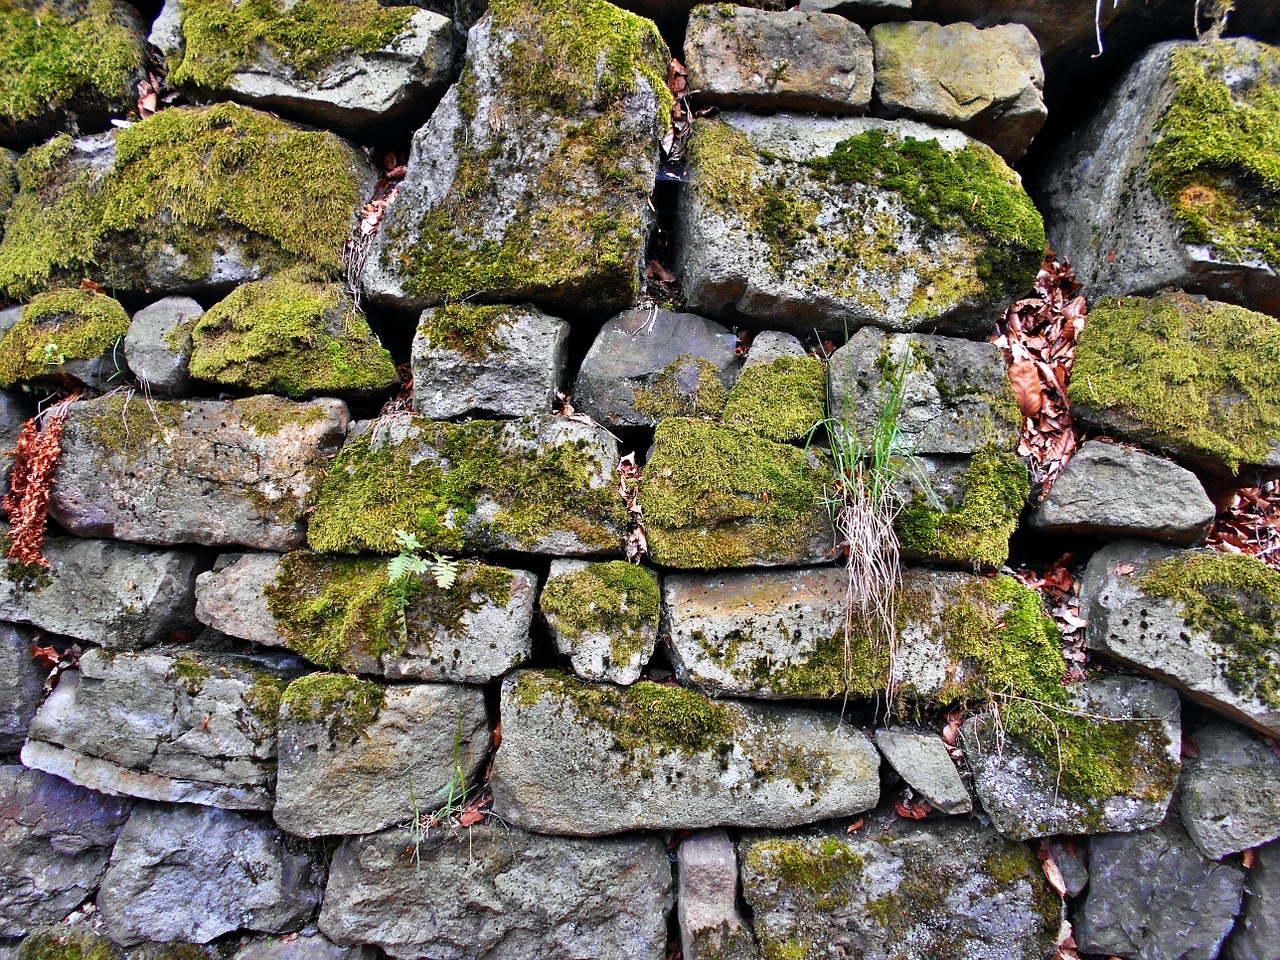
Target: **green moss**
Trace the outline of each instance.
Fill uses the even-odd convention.
[[[16,155],[0,147],[0,236],[3,236],[3,219],[9,208],[17,191],[17,177],[14,162]]]
[[[540,598],[540,607],[558,634],[570,640],[577,640],[587,633],[611,635],[611,655],[616,664],[627,664],[636,656],[645,653],[656,637],[660,607],[660,596],[656,576],[646,569],[621,561],[591,564],[583,569],[553,577],[548,582]]]
[[[311,283],[289,274],[242,285],[203,315],[194,327],[190,371],[195,378],[254,391],[276,392],[296,398],[319,393],[376,391],[390,386],[396,379],[395,365],[339,283]]]
[[[277,730],[279,722],[279,712],[283,695],[290,682],[286,679],[267,671],[252,671],[253,680],[249,690],[241,697],[260,723],[269,730]]]
[[[1273,443],[1280,439],[1280,382],[1269,372],[1280,360],[1280,322],[1271,317],[1231,305],[1203,301],[1185,294],[1166,294],[1153,298],[1108,298],[1095,305],[1079,341],[1069,394],[1072,405],[1113,410],[1137,422],[1144,443],[1183,450],[1190,455],[1218,459],[1234,471],[1243,463],[1264,463]]]
[[[506,347],[500,338],[501,331],[512,324],[518,315],[511,306],[477,306],[469,304],[450,304],[432,310],[420,321],[417,333],[433,348],[455,351],[474,361],[486,359],[492,354],[505,351]]]
[[[720,371],[714,364],[703,358],[696,358],[686,354],[679,357],[643,385],[634,390],[632,405],[635,410],[656,421],[669,417],[719,416],[725,405],[728,395],[720,380]],[[696,372],[696,383],[690,382]]]
[[[86,931],[75,931],[60,927],[37,930],[21,941],[17,947],[16,960],[123,960],[124,954],[121,949],[99,935]]]
[[[22,381],[61,377],[61,363],[69,360],[90,360],[102,356],[126,334],[129,324],[129,316],[118,302],[108,296],[86,289],[59,289],[40,294],[24,307],[20,319],[0,339],[0,386],[11,387]]]
[[[332,745],[357,742],[368,726],[376,720],[385,701],[385,689],[378,684],[343,674],[311,674],[298,679],[289,684],[283,695],[282,708],[287,710],[288,719],[294,723],[321,724],[326,727]]]
[[[746,859],[747,870],[754,874],[772,877],[783,887],[802,890],[807,900],[810,896],[818,910],[830,910],[847,899],[861,879],[866,859],[839,836],[816,837],[772,838],[754,842],[748,847]]]
[[[402,7],[384,7],[371,0],[343,0],[339,2],[304,0],[289,4],[271,0],[183,0],[182,9],[183,48],[170,60],[169,82],[173,85],[215,89],[225,84],[235,72],[259,60],[264,46],[275,59],[305,75],[312,75],[350,52],[370,52],[389,46],[403,30],[414,9]]]
[[[783,356],[765,364],[756,364],[744,368],[725,405],[723,419],[726,424],[775,441],[791,441],[804,437],[825,412],[827,376],[826,365],[816,358]]]
[[[325,418],[325,410],[318,405],[293,403],[274,396],[262,395],[233,401],[231,409],[240,420],[250,426],[260,437],[275,437],[286,427],[302,429]]]
[[[210,667],[206,664],[185,656],[179,656],[169,669],[168,676],[182,685],[190,696],[197,695],[202,689],[204,684],[211,675]]]

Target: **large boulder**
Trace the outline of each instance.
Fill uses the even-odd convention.
[[[20,318],[0,336],[0,386],[86,386],[99,391],[128,385],[131,379],[120,344],[130,324],[129,316],[118,301],[95,290],[66,288],[48,291],[37,296],[21,310]]]
[[[722,828],[694,834],[682,840],[677,850],[678,874],[677,899],[681,949],[686,960],[715,960],[720,957],[733,957],[737,960],[759,960],[760,952],[748,922],[739,906],[739,866],[735,844]]]
[[[29,725],[38,708],[47,671],[33,655],[32,648],[38,636],[34,631],[11,623],[0,623],[0,754],[17,753],[26,737]]]
[[[658,579],[650,570],[622,561],[589,564],[584,561],[553,561],[549,577],[538,603],[558,652],[569,657],[574,674],[588,680],[603,680],[622,685],[635,682],[653,654],[658,637],[660,602]]]
[[[372,245],[361,277],[365,293],[380,304],[414,310],[452,300],[532,302],[555,313],[616,310],[631,304],[639,290],[639,268],[652,218],[647,204],[672,103],[665,83],[670,54],[653,24],[599,0],[493,0],[485,17],[470,30],[463,74],[445,96],[428,124],[415,135],[405,180]]]
[[[971,336],[986,336],[993,312],[1031,287],[1045,246],[1042,221],[1017,177],[993,151],[962,134],[910,121],[805,118],[728,113],[715,120],[700,120],[689,143],[690,181],[681,201],[679,271],[690,310],[715,318],[745,317],[748,322],[806,335],[816,330],[832,333],[869,324],[897,331],[925,329]]]
[[[193,347],[192,330],[205,311],[203,306],[192,297],[164,297],[134,314],[124,339],[124,350],[130,371],[152,394],[164,397],[180,397],[190,392],[189,366]]]
[[[499,824],[480,824],[458,837],[443,829],[406,848],[406,834],[400,829],[344,840],[334,856],[318,926],[338,944],[373,944],[397,960],[463,960],[578,960],[584,956],[604,960],[662,960],[666,952],[668,912],[671,904],[671,871],[661,839],[649,835],[589,840],[537,836]]]
[[[1181,785],[1180,813],[1183,824],[1201,852],[1210,859],[1221,860],[1227,855],[1262,845],[1280,837],[1280,754],[1271,743],[1229,724],[1215,720],[1193,733],[1198,752],[1187,758]]]
[[[1224,960],[1280,960],[1280,843],[1272,843],[1259,850],[1248,880],[1244,906],[1222,954]]]
[[[270,550],[294,549],[304,545],[307,510],[322,470],[343,441],[349,417],[344,402],[325,398],[298,405],[269,395],[232,401],[148,401],[139,395],[114,395],[71,405],[62,435],[62,455],[55,473],[50,513],[64,528],[80,536],[106,536],[150,544],[241,545]]]

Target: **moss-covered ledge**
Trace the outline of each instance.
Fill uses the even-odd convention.
[[[0,337],[0,387],[10,388],[18,384],[36,381],[52,382],[72,380],[97,384],[101,365],[97,362],[117,348],[129,325],[129,316],[117,300],[90,289],[65,288],[43,292],[25,306],[18,321]],[[116,369],[127,370],[121,344]]]

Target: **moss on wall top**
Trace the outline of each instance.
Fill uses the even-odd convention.
[[[123,307],[113,298],[88,289],[59,289],[40,294],[24,307],[20,319],[0,339],[0,386],[11,387],[22,381],[61,377],[61,365],[68,360],[90,360],[102,356],[128,331],[129,318]]]

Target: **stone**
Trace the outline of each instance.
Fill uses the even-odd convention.
[[[1275,618],[1276,603],[1280,603],[1280,576],[1255,558],[1206,550],[1182,551],[1139,541],[1117,541],[1093,554],[1081,585],[1081,614],[1088,622],[1085,641],[1092,650],[1170,684],[1199,704],[1270,736],[1280,736],[1280,639]]]
[[[1029,520],[1031,529],[1048,533],[1096,536],[1108,538],[1145,537],[1180,545],[1197,544],[1207,535],[1217,511],[1195,474],[1167,460],[1127,446],[1089,440],[1081,445]]]
[[[1046,849],[1058,867],[1066,889],[1066,897],[1071,898],[1077,897],[1087,886],[1089,878],[1087,860],[1087,838],[1052,838],[1042,841],[1042,849]]]
[[[283,556],[276,554],[225,555],[196,581],[196,617],[220,632],[256,643],[286,648],[327,669],[394,678],[483,684],[522,664],[533,652],[530,631],[538,580],[532,573],[468,561],[460,565],[455,583],[447,589],[438,586],[430,573],[413,576],[408,605],[404,609],[403,633],[386,612],[393,602],[385,558],[327,556],[301,552]]]
[[[131,801],[107,797],[40,772],[15,765],[0,766],[0,937],[21,937],[42,924],[58,923],[93,894],[106,870],[111,850],[130,815]]]
[[[608,428],[652,427],[665,417],[719,416],[741,368],[735,353],[737,338],[728,328],[693,314],[633,307],[606,322],[597,335],[579,369],[573,392],[574,406]]]
[[[602,680],[624,686],[635,682],[653,654],[658,637],[660,602],[658,579],[653,572],[623,561],[589,564],[582,561],[553,560],[548,580],[539,598],[539,605],[558,652],[569,657],[574,674],[588,680]]]
[[[744,897],[753,910],[755,930],[765,957],[783,956],[788,948],[797,956],[857,956],[870,960],[983,957],[987,960],[1041,960],[1054,951],[1064,906],[1045,880],[1037,860],[1025,846],[1010,841],[970,819],[946,818],[926,821],[901,821],[846,835],[843,829],[809,834],[754,834],[740,841]]]
[[[426,118],[425,107],[440,96],[448,82],[453,61],[453,28],[447,16],[411,8],[380,9],[372,3],[350,4],[335,24],[314,13],[309,19],[267,7],[228,21],[220,10],[178,0],[166,0],[148,40],[169,58],[169,84],[188,93],[238,101],[303,122],[339,131],[365,143],[379,132],[417,127]]]
[[[487,758],[491,735],[482,691],[478,688],[449,685],[421,684],[383,688],[372,682],[339,675],[317,674],[295,680],[284,694],[280,720],[278,774],[273,815],[276,824],[291,835],[307,837],[369,834],[429,813],[474,782]]]
[[[522,417],[550,412],[562,383],[570,325],[531,306],[477,306],[469,304],[453,304],[425,310],[419,320],[412,353],[414,411],[432,419]]]
[[[132,649],[154,645],[175,632],[192,626],[193,587],[201,559],[189,552],[159,550],[107,540],[49,537],[42,549],[50,567],[32,583],[11,571],[0,570],[0,600],[5,617],[53,633],[99,644],[111,650]]]
[[[798,7],[801,11],[813,11],[837,13],[861,23],[875,23],[885,20],[908,19],[912,14],[912,0],[800,0]]]
[[[1042,94],[1045,79],[1037,40],[1024,24],[1012,23],[981,29],[969,23],[941,24],[916,21],[881,23],[870,29],[875,59],[875,113],[888,118],[907,117],[958,129],[991,147],[1011,164],[1021,158],[1049,115]]]
[[[81,919],[74,914],[61,924],[37,928],[6,953],[0,946],[0,957],[4,960],[41,960],[44,956],[88,958],[95,960],[126,960],[126,955],[121,948],[83,923],[77,921]],[[145,951],[128,956],[127,960],[159,960],[155,952]],[[213,960],[202,953],[189,960]]]
[[[130,369],[137,378],[152,394],[163,397],[182,397],[191,391],[189,368],[192,350],[191,331],[204,312],[203,307],[191,297],[166,297],[136,312],[132,319],[124,340],[126,358]]]
[[[670,54],[653,23],[595,0],[575,0],[548,8],[530,0],[498,0],[470,31],[460,80],[445,95],[428,123],[414,135],[406,176],[369,249],[360,281],[367,296],[379,305],[405,311],[456,301],[532,303],[555,314],[617,311],[633,303],[639,291],[640,268],[653,218],[648,202],[671,106],[666,80]]]
[[[235,400],[147,401],[139,396],[118,394],[71,404],[62,437],[62,455],[55,473],[50,513],[67,530],[79,536],[105,536],[148,544],[240,545],[267,550],[289,550],[304,546],[308,510],[321,473],[342,443],[349,418],[344,402],[326,398],[298,404],[267,396]]]
[[[1159,827],[1134,833],[1106,834],[1089,839],[1090,881],[1084,901],[1075,911],[1074,933],[1081,952],[1136,957],[1216,958],[1240,908],[1246,874],[1237,862],[1215,862],[1202,857],[1181,825],[1172,819]]]
[[[773,12],[723,4],[703,4],[692,11],[685,37],[685,59],[689,85],[700,103],[727,108],[809,111],[854,115],[867,113],[871,98],[873,68],[871,43],[862,27],[838,15],[800,10]]]
[[[128,314],[117,300],[91,289],[62,288],[47,291],[34,297],[10,324],[11,314],[0,325],[7,326],[0,338],[0,386],[42,390],[73,390],[78,387],[87,387],[95,391],[105,391],[130,384],[131,378],[120,345],[130,322]]]
[[[1164,820],[1179,778],[1181,741],[1180,701],[1172,688],[1149,680],[1118,676],[1070,684],[1064,705],[1010,702],[1002,707],[998,729],[995,717],[971,717],[961,727],[962,741],[980,804],[998,830],[1015,840],[1059,834],[1076,835],[1129,832],[1159,825]]]
[[[1227,723],[1214,720],[1192,734],[1200,753],[1187,757],[1181,784],[1180,812],[1182,822],[1200,851],[1210,860],[1221,860],[1227,855],[1263,845],[1280,837],[1280,756],[1269,743]]]
[[[686,960],[713,960],[718,957],[732,956],[741,960],[759,960],[760,953],[749,924],[738,907],[739,885],[739,869],[735,845],[723,829],[714,829],[690,836],[681,841],[677,851],[678,875],[677,899],[681,947]]]
[[[310,548],[322,552],[398,552],[397,531],[416,534],[425,550],[460,551],[508,550],[557,556],[620,554],[625,523],[625,506],[616,491],[617,441],[605,429],[549,414],[512,421],[477,421],[456,425],[398,412],[357,425],[321,485],[307,535]]]
[[[540,832],[577,836],[595,836],[635,829],[698,829],[709,826],[790,826],[861,812],[874,807],[879,796],[878,755],[864,733],[841,725],[835,714],[730,701],[714,701],[693,691],[642,681],[629,687],[591,685],[563,675],[525,671],[507,677],[502,688],[503,741],[492,767],[493,810],[504,822]]]
[[[994,151],[959,132],[908,121],[768,116],[732,112],[699,124],[689,142],[689,182],[678,209],[681,241],[676,265],[689,310],[705,316],[808,336],[814,331],[833,336],[868,324],[896,332],[923,330],[984,339],[996,312],[1031,288],[1043,250],[1042,220],[1016,176]]]
[[[972,811],[973,805],[968,792],[945,745],[936,733],[902,728],[876,729],[873,739],[886,760],[910,787],[932,807],[949,815],[964,814]]]
[[[1221,955],[1226,960],[1280,960],[1280,843],[1271,843],[1257,851],[1257,857],[1247,879],[1244,906]]]
[[[808,442],[814,428],[826,416],[827,366],[823,361],[806,353],[798,340],[792,335],[774,331],[763,331],[752,340],[742,371],[730,392],[724,408],[723,421],[729,425],[778,442]]]
[[[1066,140],[1041,180],[1051,248],[1070,258],[1078,278],[1094,297],[1144,295],[1172,286],[1276,315],[1280,310],[1280,253],[1274,221],[1262,212],[1276,202],[1276,189],[1254,173],[1280,128],[1280,117],[1273,105],[1280,74],[1280,54],[1273,47],[1241,37],[1201,46],[1186,40],[1157,44],[1141,55],[1100,108]]]
[[[585,957],[613,960],[662,960],[667,942],[666,918],[671,904],[671,869],[660,837],[640,836],[586,840],[538,836],[514,827],[483,823],[470,828],[464,838],[443,830],[430,834],[405,857],[406,837],[402,829],[345,839],[334,856],[319,924],[321,931],[338,944],[372,944],[397,960],[575,960]]]
[[[317,931],[305,930],[300,933],[288,934],[280,937],[262,936],[242,939],[234,952],[230,953],[230,960],[378,960],[374,948],[363,946],[342,947],[334,943]]]
[[[33,631],[18,625],[0,622],[0,754],[17,752],[26,738],[29,725],[38,708],[47,671],[41,665],[32,655],[32,647],[39,635]]]
[[[235,930],[281,933],[299,930],[313,918],[322,896],[326,872],[321,852],[309,843],[285,836],[268,823],[241,813],[189,805],[146,806],[137,810],[119,837],[96,901],[106,933],[117,942],[130,947],[146,941],[206,943]]]
[[[24,423],[36,413],[35,406],[25,397],[18,393],[0,389],[0,489],[8,490],[12,461],[12,456],[7,452],[13,450]],[[0,311],[0,332],[4,330],[3,314],[11,311]]]
[[[192,647],[162,647],[143,652],[104,653],[93,648],[82,655],[78,669],[65,671],[33,720],[21,758],[26,765],[105,793],[242,810],[271,810],[276,773],[277,715],[281,694],[301,666],[291,658],[264,654],[248,655],[208,652]]]

